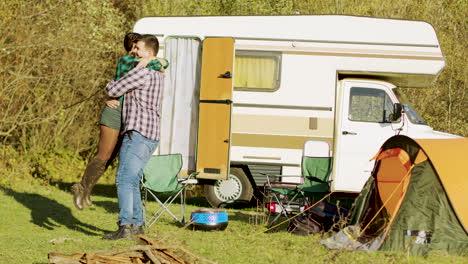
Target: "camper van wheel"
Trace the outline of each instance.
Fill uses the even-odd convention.
[[[206,198],[210,204],[214,207],[218,207],[222,203],[226,201],[242,200],[246,201],[250,201],[253,195],[253,189],[251,184],[247,176],[241,168],[231,168],[229,177],[225,180],[218,180],[213,183],[215,184],[206,184],[204,188]]]

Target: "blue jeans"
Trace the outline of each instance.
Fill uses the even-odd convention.
[[[158,141],[149,139],[134,131],[130,131],[125,133],[119,155],[119,163],[116,180],[118,201],[119,205],[119,219],[120,225],[127,225],[131,224],[138,225],[143,225],[144,222],[142,208],[140,190],[139,186],[141,178],[143,174],[143,170],[148,161],[158,146]]]

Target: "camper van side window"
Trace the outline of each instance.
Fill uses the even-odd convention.
[[[392,112],[392,102],[389,96],[383,90],[368,88],[364,88],[354,87],[351,88],[349,109],[349,120],[353,121],[372,122],[388,122],[389,116]]]
[[[246,51],[237,50],[235,56],[234,86],[234,90],[241,91],[249,91],[272,92],[278,90],[280,83],[280,76],[281,52]]]

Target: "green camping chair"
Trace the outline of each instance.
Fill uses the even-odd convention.
[[[332,167],[332,160],[329,142],[318,140],[308,140],[304,145],[301,168],[302,172],[302,176],[272,175],[267,175],[267,180],[265,184],[265,191],[270,199],[269,207],[274,206],[274,208],[269,208],[270,212],[275,212],[279,214],[268,224],[271,225],[282,215],[289,218],[291,214],[304,210],[306,207],[311,205],[311,198],[323,197],[329,190],[329,178]],[[299,179],[299,182],[292,182],[292,179]]]
[[[195,177],[197,173],[196,172],[192,173],[186,178],[179,178],[179,174],[182,168],[182,154],[170,154],[168,155],[156,155],[151,157],[144,169],[141,183],[142,193],[144,193],[143,205],[144,209],[145,222],[146,228],[149,228],[166,212],[182,225],[185,225],[185,192],[188,185],[197,183]],[[147,219],[147,210],[148,194],[153,197],[160,207]],[[177,217],[174,213],[170,211],[169,206],[180,195],[181,216]],[[165,197],[164,202],[160,200]]]

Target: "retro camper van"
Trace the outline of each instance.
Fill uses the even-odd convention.
[[[414,138],[439,138],[456,136],[432,130],[402,97],[400,88],[429,88],[446,64],[434,28],[426,22],[362,17],[325,15],[321,16],[231,16],[209,17],[147,17],[136,22],[134,32],[156,35],[161,43],[159,56],[169,59],[170,65],[165,74],[166,86],[163,94],[161,142],[157,154],[182,153],[184,161],[183,171],[198,171],[198,180],[204,186],[207,199],[214,207],[226,200],[251,199],[255,185],[262,186],[265,180],[263,173],[299,175],[305,141],[320,140],[330,143],[334,169],[330,176],[330,190],[337,192],[359,192],[369,176],[373,165],[371,159],[385,140],[396,134],[407,135]]]

